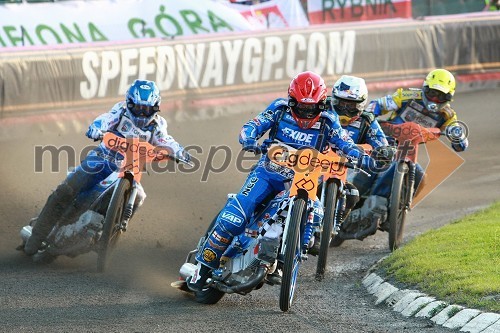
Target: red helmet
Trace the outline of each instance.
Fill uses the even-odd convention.
[[[326,103],[327,95],[327,91],[326,86],[322,77],[315,73],[310,71],[306,71],[298,74],[292,80],[289,87],[288,92],[289,97],[288,104],[292,111],[292,115],[298,124],[300,128],[306,129],[310,128],[316,123],[320,116],[321,112],[327,109]]]

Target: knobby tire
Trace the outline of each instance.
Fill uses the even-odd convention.
[[[305,216],[306,210],[306,201],[302,198],[296,198],[292,209],[286,239],[282,240],[285,247],[282,282],[280,292],[280,297],[279,301],[280,309],[285,312],[289,310],[292,303],[296,285],[296,280],[298,273],[298,269],[297,265],[299,265],[301,256],[300,235],[301,222]]]
[[[125,204],[127,201],[131,185],[130,181],[124,178],[121,178],[113,192],[106,214],[103,225],[102,235],[99,240],[97,267],[98,272],[104,272],[107,267],[109,256],[109,254],[116,243],[120,234],[118,227],[121,221],[122,216]]]
[[[397,165],[394,175],[391,192],[389,214],[389,248],[391,252],[399,248],[402,242],[405,222],[406,218],[409,196],[407,192],[409,190],[408,177],[408,167],[405,162]]]
[[[318,255],[316,274],[316,280],[320,281],[323,279],[326,268],[328,253],[329,248],[331,239],[336,207],[337,207],[337,197],[338,188],[337,184],[332,180],[334,179],[330,179],[325,183],[326,187],[325,192],[326,192],[325,203],[325,211],[322,223],[322,230],[320,236],[320,247]]]

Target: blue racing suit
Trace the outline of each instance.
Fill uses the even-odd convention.
[[[390,113],[388,120],[392,123],[397,124],[411,121],[427,128],[439,128],[444,131],[453,130],[453,128],[458,128],[456,112],[451,107],[448,103],[437,112],[431,112],[427,110],[422,99],[422,89],[413,88],[407,89],[400,88],[392,95],[385,96],[371,102],[368,107],[368,110],[378,116]],[[390,194],[394,172],[396,165],[394,162],[389,169],[379,174],[375,181],[371,194],[381,196],[388,198]],[[458,140],[451,141],[451,147],[458,152],[464,151],[468,146],[468,139],[464,136]],[[417,162],[416,166],[415,185],[416,190],[424,175],[424,170]]]
[[[244,232],[247,223],[258,205],[271,195],[275,195],[285,189],[284,182],[293,178],[293,171],[270,161],[267,155],[263,155],[258,162],[256,167],[248,176],[243,186],[233,199],[228,201],[226,205],[218,214],[214,228],[197,253],[196,260],[204,265],[215,269],[219,267],[220,258],[231,242],[233,238]],[[270,138],[287,144],[313,147],[323,152],[330,144],[333,149],[345,156],[367,163],[373,162],[358,149],[354,142],[344,135],[336,114],[328,112],[323,112],[318,122],[309,129],[303,129],[298,126],[292,115],[285,98],[278,98],[269,105],[266,110],[262,112],[253,119],[244,124],[239,137],[239,142],[244,146],[250,143],[254,143],[270,130]]]
[[[364,111],[359,118],[351,122],[346,126],[342,126],[352,140],[357,144],[369,144],[374,149],[381,147],[387,147],[389,144],[387,138],[375,117],[373,113]],[[349,170],[349,180],[356,188],[360,194],[363,194],[370,189],[377,170],[370,170],[363,170],[370,174],[369,176],[359,172],[350,172],[353,170]]]

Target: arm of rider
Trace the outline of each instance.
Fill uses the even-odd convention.
[[[401,88],[391,95],[387,95],[377,99],[370,101],[365,111],[371,112],[377,117],[385,115],[391,112],[397,111],[401,107],[402,103],[401,101],[402,97],[402,93],[403,89]]]
[[[261,137],[276,124],[283,108],[287,108],[287,100],[282,98],[278,98],[269,105],[266,109],[254,118],[245,123],[242,128],[239,135],[239,142],[242,146],[242,149],[257,154],[261,153],[261,149],[257,141]]]
[[[183,148],[182,148],[175,153],[175,159],[183,162],[189,164],[191,160],[191,156],[188,151],[187,151]]]
[[[257,140],[256,140],[252,138],[247,138],[244,140],[240,140],[240,141],[242,145],[242,150],[246,151],[251,152],[257,155],[257,154],[261,153],[261,149],[259,145],[258,144]]]
[[[103,135],[103,131],[98,127],[96,125],[94,121],[89,127],[86,133],[86,136],[91,139],[97,140],[101,139]]]
[[[86,132],[86,136],[91,139],[98,140],[102,138],[104,132],[108,131],[109,127],[110,129],[113,123],[114,124],[118,123],[121,113],[123,109],[123,102],[119,102],[114,105],[111,110],[105,113],[98,116],[91,124]]]
[[[157,124],[156,131],[152,135],[152,143],[154,146],[161,147],[165,148],[168,152],[170,156],[174,157],[177,161],[181,161],[189,164],[191,160],[191,156],[172,136],[168,134],[167,127],[167,122],[163,117],[157,116]]]

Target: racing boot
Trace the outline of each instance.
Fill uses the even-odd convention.
[[[36,254],[43,242],[59,219],[67,206],[74,198],[74,190],[64,181],[48,198],[46,203],[33,227],[32,232],[24,247],[24,252],[30,256]]]
[[[207,280],[211,275],[211,268],[203,264],[199,263],[198,263],[196,269],[194,273],[191,277],[186,280],[187,286],[191,291],[197,292],[201,292],[204,288]]]

